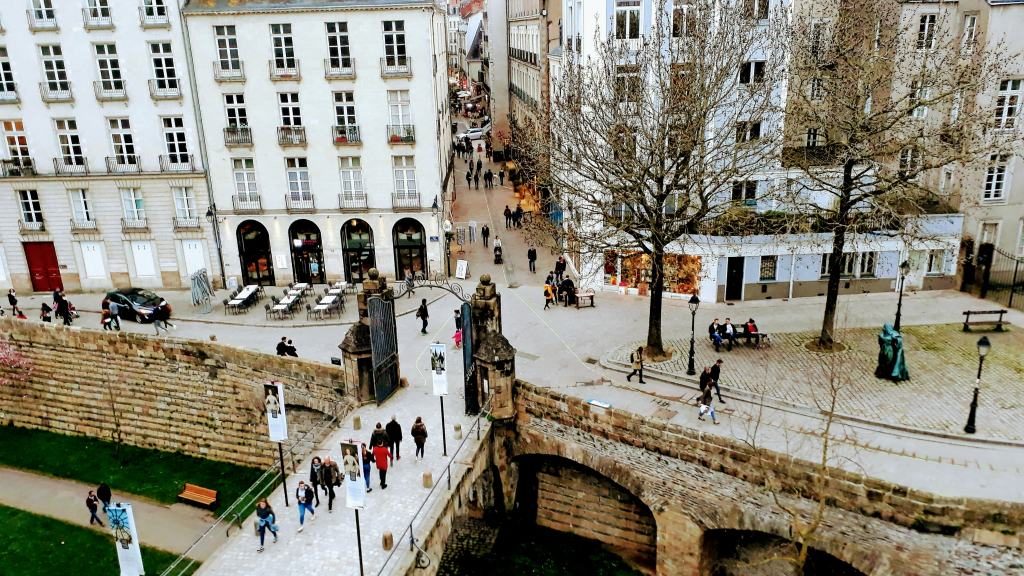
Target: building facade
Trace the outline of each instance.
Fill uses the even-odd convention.
[[[208,197],[179,10],[173,0],[87,0],[83,2],[35,0],[0,4],[0,127],[4,140],[0,160],[0,288],[13,287],[19,291],[96,290],[130,286],[165,288],[188,286],[190,274],[204,268],[219,277],[219,264],[207,219]]]
[[[446,11],[430,1],[367,0],[342,6],[311,0],[292,0],[274,3],[218,0],[190,3],[184,10],[207,150],[214,202],[228,283],[276,285],[292,282],[361,281],[373,266],[388,276],[429,275],[442,271],[440,214],[434,215],[431,206],[445,207],[445,187],[451,185],[451,139],[447,92]]]

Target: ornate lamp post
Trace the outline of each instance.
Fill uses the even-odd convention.
[[[979,360],[977,376],[972,398],[968,420],[964,430],[965,433],[972,434],[976,433],[976,414],[978,405],[979,391],[984,359],[991,349],[991,345],[987,337],[984,336],[978,340],[977,344]]]
[[[895,317],[894,328],[897,332],[900,331],[901,321],[901,316],[902,300],[906,276],[907,276],[910,270],[910,266],[909,261],[904,261],[899,265],[901,276],[900,275],[899,291],[899,295],[896,313]]]
[[[446,266],[445,270],[448,277],[451,277],[450,262],[450,241],[453,234],[451,231],[452,226],[449,220],[446,219],[443,224],[444,242],[443,248],[446,262]],[[436,195],[431,208],[432,215],[438,220],[438,226],[440,230],[442,227],[439,216],[441,210],[438,202],[438,198]]]
[[[689,352],[687,375],[696,375],[695,364],[695,316],[700,303],[700,301],[695,292],[688,301],[688,306],[691,313],[691,336]]]

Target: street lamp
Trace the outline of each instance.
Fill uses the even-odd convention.
[[[982,371],[984,359],[991,349],[991,345],[987,337],[984,336],[978,340],[977,344],[979,360],[977,376],[972,398],[968,420],[964,430],[965,433],[972,434],[976,433],[976,414],[978,405],[979,391]]]
[[[904,261],[899,266],[901,275],[900,278],[899,291],[899,295],[894,325],[894,328],[897,332],[900,331],[901,321],[901,316],[902,300],[906,276],[907,276],[910,270],[910,266],[909,261]]]
[[[687,375],[696,375],[695,364],[695,316],[700,303],[700,300],[695,292],[688,301],[688,306],[691,313],[691,336],[689,352]]]

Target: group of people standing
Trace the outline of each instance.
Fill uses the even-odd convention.
[[[521,229],[523,225],[523,221],[525,213],[521,205],[518,202],[515,210],[511,209],[509,205],[506,205],[503,214],[504,216],[506,229]]]
[[[110,487],[105,483],[101,483],[95,491],[91,490],[88,492],[85,504],[90,513],[90,517],[89,521],[90,525],[97,524],[101,527],[105,526],[98,514],[100,506],[105,513],[110,506],[112,495]]]
[[[40,320],[44,322],[52,322],[52,315],[55,311],[58,318],[62,319],[64,325],[71,325],[74,318],[78,316],[74,307],[66,297],[64,293],[63,289],[57,289],[53,291],[52,305],[45,303],[41,303]],[[27,317],[18,305],[17,292],[13,288],[8,291],[8,303],[11,309],[13,316],[26,321]],[[4,315],[4,311],[0,308],[0,316]]]
[[[547,275],[544,286],[545,310],[557,301],[561,301],[567,307],[576,303],[576,289],[574,281],[566,275],[567,262],[563,256],[559,256],[555,263],[554,268]],[[536,250],[531,254],[527,254],[530,259],[531,271],[535,270]]]

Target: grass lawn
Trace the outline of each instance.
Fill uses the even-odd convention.
[[[105,482],[110,485],[116,499],[119,492],[145,497],[162,503],[174,503],[184,483],[188,482],[217,490],[221,508],[228,506],[262,474],[261,470],[174,453],[122,445],[118,456],[114,443],[81,436],[70,436],[46,431],[4,426],[0,426],[0,465],[27,470],[79,481],[93,485]]]
[[[0,573],[21,576],[49,576],[59,574],[73,574],[77,576],[108,576],[118,573],[118,563],[113,538],[109,532],[101,532],[73,525],[54,519],[0,505],[0,515],[3,519],[4,535],[0,540],[0,556],[3,560]],[[152,548],[143,547],[142,553],[146,574],[159,574],[177,558],[175,554]]]

